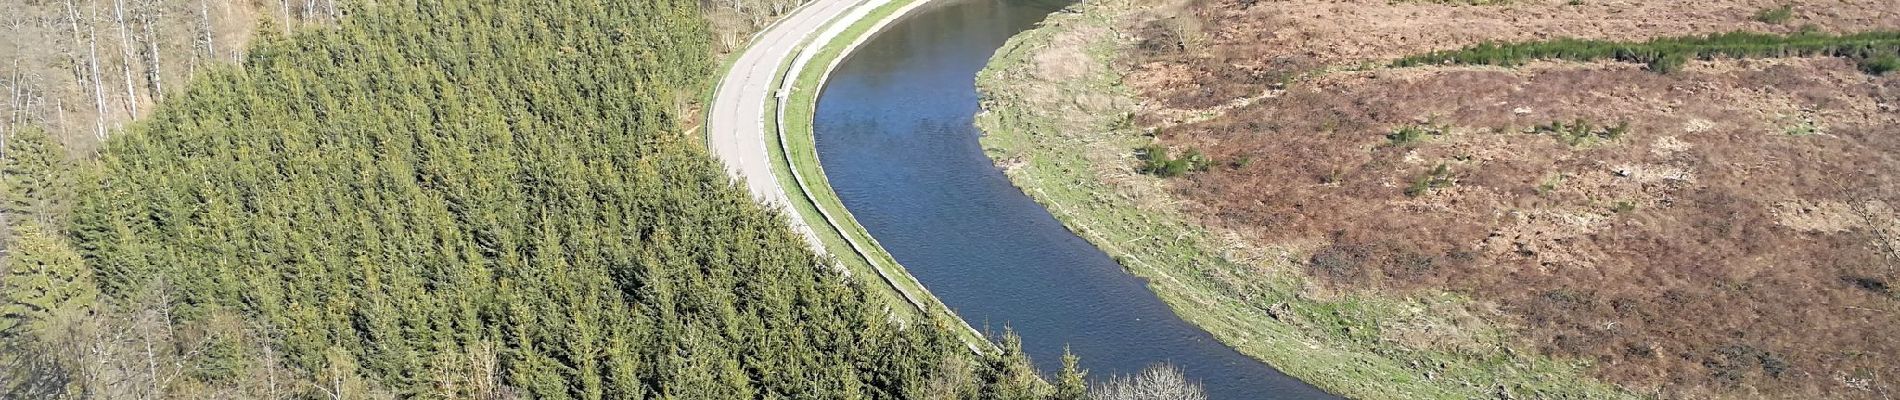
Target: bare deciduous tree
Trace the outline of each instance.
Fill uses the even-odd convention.
[[[143,29],[143,40],[145,44],[147,79],[152,93],[150,97],[156,100],[164,97],[164,91],[162,83],[162,66],[160,62],[159,37],[154,25],[163,18],[163,5],[156,0],[145,0],[137,7],[138,13],[138,19]]]
[[[96,30],[92,29],[92,25],[89,21],[86,25],[89,33],[85,38],[89,53],[89,57],[85,64],[90,73],[90,84],[94,96],[96,109],[95,120],[95,136],[102,141],[106,137],[105,121],[106,109],[97,48]],[[70,21],[75,45],[81,40],[80,27],[81,15],[73,0],[66,0],[64,4]],[[82,78],[79,83],[82,89],[88,85],[87,79]]]
[[[114,19],[121,37],[121,64],[123,86],[125,91],[125,103],[128,114],[135,117],[140,114],[138,108],[139,102],[135,88],[134,75],[132,71],[133,63],[137,58],[134,54],[135,47],[125,15],[125,0],[114,0]]]
[[[1089,397],[1095,400],[1206,400],[1207,396],[1198,383],[1190,381],[1179,369],[1171,365],[1159,364],[1148,368],[1132,376],[1118,376],[1092,389]]]

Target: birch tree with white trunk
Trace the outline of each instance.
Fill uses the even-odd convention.
[[[134,54],[135,45],[131,36],[129,27],[125,17],[125,0],[114,0],[114,16],[121,38],[121,67],[126,109],[130,116],[135,117],[139,115],[139,102],[135,87],[135,81],[132,69],[134,62],[138,59]]]

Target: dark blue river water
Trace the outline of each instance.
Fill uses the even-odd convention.
[[[972,117],[979,111],[973,78],[1002,42],[1067,4],[1062,1],[1012,0],[940,0],[893,25],[860,48],[835,71],[819,101],[814,127],[822,166],[844,203],[873,236],[932,291],[974,325],[1000,333],[1006,326],[1016,331],[1039,368],[1051,374],[1058,369],[1065,345],[1078,355],[1093,379],[1132,373],[1155,363],[1173,363],[1204,385],[1214,399],[1332,398],[1327,394],[1221,344],[1205,332],[1179,319],[1137,279],[1088,242],[1073,234],[1007,180],[980,148]]]

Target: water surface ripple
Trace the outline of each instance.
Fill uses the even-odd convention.
[[[940,0],[901,20],[863,45],[835,71],[819,100],[814,125],[822,167],[845,204],[873,236],[932,291],[974,325],[999,332],[1006,327],[1016,330],[1040,370],[1053,374],[1067,345],[1095,378],[1132,373],[1156,362],[1174,363],[1203,384],[1214,399],[1333,398],[1327,394],[1221,344],[1205,332],[1179,319],[1137,278],[1125,272],[1105,254],[1072,233],[1010,183],[982,152],[972,118],[979,108],[973,78],[1003,42],[1067,3],[1032,0]]]

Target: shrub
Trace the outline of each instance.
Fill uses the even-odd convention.
[[[1136,375],[1115,377],[1091,389],[1089,398],[1099,400],[1206,400],[1207,396],[1199,383],[1188,379],[1181,370],[1171,365],[1162,364],[1148,367]]]
[[[1604,127],[1599,127],[1582,118],[1578,118],[1568,124],[1562,121],[1554,121],[1548,124],[1538,126],[1533,129],[1533,133],[1552,135],[1564,143],[1573,147],[1589,145],[1608,140],[1616,140],[1627,134],[1630,128],[1628,122],[1619,122],[1615,125]]]
[[[1123,130],[1135,128],[1135,114],[1132,112],[1124,112],[1116,117],[1110,124],[1110,130]]]
[[[1536,188],[1536,191],[1539,196],[1544,196],[1553,192],[1561,186],[1565,179],[1564,175],[1558,174],[1545,177]]]
[[[1859,66],[1864,72],[1875,75],[1883,75],[1889,72],[1900,70],[1900,55],[1892,54],[1887,54],[1863,59],[1859,62]]]
[[[1816,121],[1814,116],[1806,112],[1790,115],[1780,115],[1777,119],[1784,124],[1782,128],[1782,133],[1791,136],[1809,136],[1823,133],[1825,127]]]
[[[1439,164],[1429,172],[1414,180],[1412,184],[1406,189],[1405,194],[1409,197],[1417,197],[1428,194],[1437,189],[1453,186],[1455,183],[1450,176],[1450,172],[1449,167],[1445,164]]]
[[[1543,292],[1543,300],[1562,309],[1572,310],[1589,307],[1597,302],[1597,298],[1595,294],[1587,291],[1583,291],[1568,289],[1557,289]]]
[[[1708,368],[1716,379],[1732,385],[1739,383],[1750,369],[1759,368],[1771,378],[1779,378],[1791,369],[1792,365],[1780,355],[1745,344],[1726,345],[1716,351],[1715,357],[1704,360],[1703,365]]]
[[[1776,7],[1766,8],[1758,11],[1752,18],[1757,21],[1772,24],[1783,24],[1791,20],[1794,14],[1792,4],[1786,4]]]
[[[1430,137],[1443,135],[1445,127],[1422,125],[1410,125],[1402,127],[1387,135],[1386,136],[1391,146],[1409,146]]]
[[[1339,243],[1335,243],[1315,252],[1306,264],[1308,270],[1312,275],[1336,281],[1344,281],[1355,280],[1364,275],[1365,265],[1373,257],[1368,249],[1361,246]]]
[[[1213,162],[1210,158],[1195,149],[1187,149],[1179,158],[1171,157],[1168,149],[1157,144],[1151,144],[1138,150],[1137,156],[1144,161],[1139,171],[1165,178],[1180,176],[1193,172],[1205,172]]]
[[[1233,169],[1241,169],[1250,165],[1254,160],[1251,155],[1241,155],[1229,163],[1229,167]]]
[[[1858,288],[1877,294],[1885,296],[1895,294],[1885,280],[1876,277],[1860,276],[1843,276],[1842,280]]]
[[[1628,344],[1625,348],[1624,354],[1628,356],[1640,358],[1650,358],[1656,356],[1656,348],[1654,344],[1646,342],[1634,343]]]
[[[1660,74],[1671,74],[1680,71],[1682,67],[1687,61],[1687,57],[1682,54],[1669,54],[1650,59],[1646,65],[1646,70]]]
[[[1614,140],[1619,139],[1626,134],[1627,134],[1630,128],[1628,121],[1619,121],[1617,124],[1606,129],[1603,138],[1610,140]]]
[[[1141,148],[1137,152],[1137,157],[1144,161],[1139,169],[1141,172],[1159,175],[1161,171],[1166,171],[1170,158],[1166,148],[1157,144],[1151,144]]]

